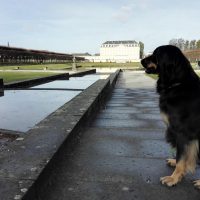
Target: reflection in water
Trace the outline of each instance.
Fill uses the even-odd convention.
[[[25,132],[32,127],[37,123],[46,117],[61,106],[66,102],[70,101],[74,97],[81,92],[75,91],[58,91],[36,90],[22,90],[24,91],[16,90],[11,90],[9,91],[5,91],[5,96],[0,98],[0,129],[5,129]]]
[[[0,79],[0,97],[3,96],[4,96],[4,86],[3,79]]]
[[[4,90],[0,88],[0,97],[4,96]]]
[[[104,79],[108,77],[108,75],[103,75],[105,76],[99,75],[86,75],[88,76],[78,77],[73,77],[66,81],[64,80],[58,80],[44,84],[39,85],[32,88],[40,88],[40,89],[44,88],[48,89],[52,88],[69,89],[85,89],[95,82],[100,79]]]
[[[88,75],[83,77],[74,77],[69,80],[58,80],[37,86],[33,87],[35,90],[28,89],[30,90],[5,90],[4,96],[0,98],[0,129],[6,129],[16,131],[26,132],[27,131],[36,124],[63,105],[65,103],[69,101],[74,97],[82,91],[78,91],[56,90],[57,89],[85,89],[102,77],[99,75]],[[106,76],[102,78],[107,78]],[[48,90],[53,89],[55,90]]]

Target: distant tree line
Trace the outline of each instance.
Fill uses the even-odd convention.
[[[182,51],[191,50],[200,49],[200,40],[186,40],[182,38],[177,38],[179,39],[171,39],[169,42],[170,45],[172,45],[176,46],[182,50]]]
[[[144,56],[144,43],[140,41],[139,40],[140,50],[140,58],[142,59]]]

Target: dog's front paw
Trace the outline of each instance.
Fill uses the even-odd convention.
[[[178,179],[177,179],[172,176],[164,176],[166,177],[161,177],[160,180],[162,184],[165,184],[170,187],[176,185],[178,183]]]

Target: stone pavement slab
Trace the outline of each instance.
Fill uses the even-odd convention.
[[[159,180],[161,176],[170,175],[174,169],[167,166],[165,162],[166,158],[174,156],[174,152],[165,141],[165,127],[160,118],[158,106],[158,97],[155,91],[155,81],[147,76],[144,73],[122,72],[110,99],[107,103],[104,110],[101,111],[91,125],[87,127],[80,137],[71,147],[66,147],[65,153],[60,157],[60,161],[51,176],[51,180],[49,184],[49,190],[42,191],[40,199],[57,200],[62,200],[66,199],[75,200],[139,200],[200,200],[200,191],[193,187],[192,181],[200,177],[200,171],[199,167],[194,175],[188,175],[177,186],[170,188],[162,185]]]

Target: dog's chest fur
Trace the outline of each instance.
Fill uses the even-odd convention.
[[[170,123],[168,108],[167,99],[165,96],[160,95],[159,101],[159,105],[161,117],[163,121],[167,126],[168,127]]]

